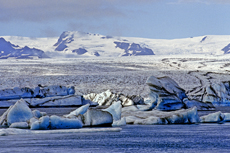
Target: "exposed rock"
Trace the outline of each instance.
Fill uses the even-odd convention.
[[[200,42],[200,43],[204,42],[207,38],[207,36],[203,37],[201,41]]]
[[[201,116],[200,119],[202,123],[218,123],[223,122],[225,117],[224,113],[221,113],[220,111],[218,112],[213,113],[203,116]]]
[[[29,128],[29,126],[27,122],[14,122],[16,123],[12,123],[10,126],[10,128],[16,128],[25,129]]]
[[[100,56],[100,54],[96,51],[92,52],[92,54],[96,56]]]
[[[223,48],[222,51],[224,51],[224,54],[229,54],[230,52],[230,44],[229,44]]]
[[[184,107],[183,99],[187,97],[185,93],[185,90],[180,87],[179,86],[175,81],[168,77],[157,78],[153,76],[150,76],[146,82],[150,89],[150,92],[149,97],[152,102],[151,103],[156,105],[155,109],[162,110],[178,110]]]
[[[82,55],[86,53],[87,52],[89,52],[85,49],[83,48],[79,48],[74,50],[73,49],[72,53],[77,53],[78,55]]]
[[[199,100],[190,100],[186,98],[184,99],[183,100],[183,101],[185,105],[186,108],[191,108],[195,106],[196,106],[198,110],[215,110],[215,108],[212,103],[210,103],[206,102],[206,103],[198,101]]]
[[[25,122],[30,120],[33,116],[33,114],[29,107],[27,106],[26,102],[22,99],[20,100],[12,107],[10,109],[6,116],[7,116],[7,124],[9,127],[12,123],[19,122]]]
[[[86,113],[81,116],[81,119],[85,127],[86,126],[111,126],[113,122],[113,118],[111,114],[110,113],[99,109],[93,108],[89,108]]]
[[[148,111],[140,111],[138,110],[130,111],[130,109],[122,109],[122,117],[125,117],[126,119],[126,123],[129,124],[145,124],[143,125],[150,124],[189,124],[198,123],[200,119],[199,118],[196,107],[188,109],[183,109],[175,111],[168,112],[156,110]]]
[[[66,43],[67,44],[72,42],[73,40],[74,42],[74,35],[72,34],[71,36],[70,32],[66,31],[64,32],[63,32],[59,38],[57,43],[56,43],[53,45],[58,47],[55,48],[55,51],[64,51],[67,47]]]
[[[123,56],[129,56],[144,55],[154,55],[154,52],[150,49],[145,47],[141,47],[140,45],[135,43],[119,42],[113,42],[116,44],[116,48],[117,47],[124,50],[124,53],[120,55]]]
[[[50,118],[51,129],[69,129],[82,128],[82,122],[77,119],[74,119],[62,118],[55,115],[52,115]]]

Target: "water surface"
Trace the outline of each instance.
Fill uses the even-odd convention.
[[[230,152],[230,123],[223,124],[215,124],[181,125],[129,125],[123,128],[122,132],[107,132],[87,133],[65,134],[53,134],[45,135],[47,134],[29,135],[13,135],[0,137],[0,152],[44,152],[93,152],[156,152],[226,152]]]

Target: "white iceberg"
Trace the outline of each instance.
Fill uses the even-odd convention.
[[[27,106],[26,102],[22,99],[18,101],[17,102],[14,106],[12,106],[7,114],[7,124],[9,127],[12,123],[19,122],[25,122],[29,120],[33,117],[33,114],[29,107]]]
[[[85,105],[84,105],[71,112],[67,115],[64,115],[64,117],[68,117],[66,118],[73,116],[77,116],[81,114],[82,115],[87,111],[90,105],[91,104],[87,104]]]
[[[200,117],[201,122],[204,123],[219,123],[224,121],[225,120],[225,116],[224,113],[223,113],[220,111],[213,113],[203,116]]]

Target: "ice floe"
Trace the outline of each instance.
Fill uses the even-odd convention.
[[[129,124],[144,124],[142,125],[151,124],[188,124],[199,123],[200,119],[197,112],[197,108],[195,106],[194,108],[177,110],[178,111],[173,111],[167,112],[158,110],[146,111],[135,110],[133,108],[129,109],[126,108],[122,110],[122,117],[125,117],[126,119],[126,123]],[[134,110],[134,111],[130,111],[130,110]]]
[[[20,135],[37,134],[56,134],[73,133],[87,133],[104,132],[119,132],[123,129],[122,128],[116,127],[112,127],[108,128],[90,128],[74,129],[64,129],[48,130],[30,130],[20,129],[12,128],[4,129],[0,129],[0,136],[15,135]]]

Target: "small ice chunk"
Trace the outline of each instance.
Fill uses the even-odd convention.
[[[105,111],[109,112],[112,116],[114,121],[120,120],[121,118],[121,114],[122,106],[120,101],[113,103],[111,106],[106,109],[103,109],[103,111]]]
[[[201,122],[206,123],[216,123],[224,121],[225,116],[223,112],[222,114],[221,111],[213,113],[203,116],[200,117],[201,121]]]
[[[83,124],[82,126],[82,122],[77,119],[74,119],[62,118],[55,115],[52,115],[50,118],[51,125],[51,129],[71,129],[78,128],[82,128]]]
[[[25,129],[29,128],[29,126],[27,122],[14,122],[16,123],[12,123],[10,126],[10,128],[16,128]]]
[[[113,121],[113,122],[112,126],[115,127],[125,126],[126,124],[126,119],[125,118],[121,118],[120,120]]]
[[[230,122],[230,113],[224,113],[225,116],[224,121],[229,122]]]
[[[39,110],[33,110],[32,112],[34,117],[39,118],[42,116]]]
[[[79,114],[83,115],[88,109],[90,105],[91,104],[87,104],[85,105],[84,105],[71,112],[67,115],[64,115],[64,117],[68,117],[67,118],[71,116],[78,116]]]
[[[34,130],[46,130],[50,128],[50,120],[49,116],[45,116],[41,117],[38,121],[36,121],[31,124],[31,128],[29,129]]]

